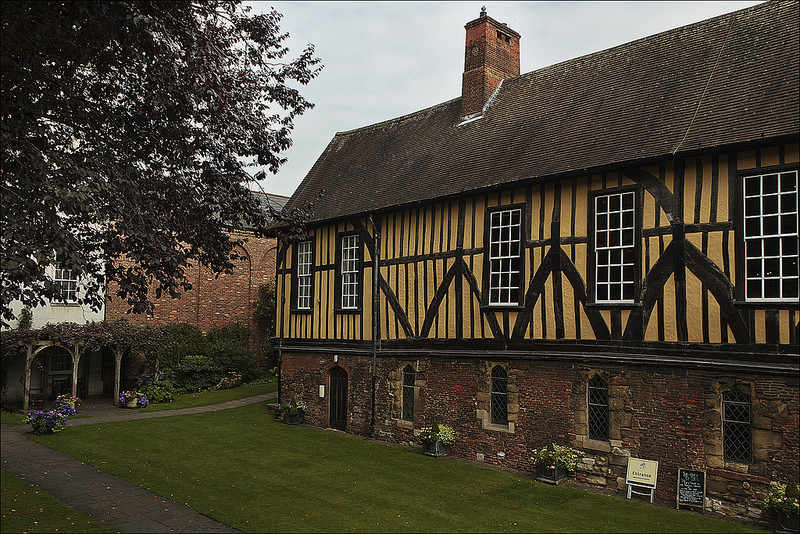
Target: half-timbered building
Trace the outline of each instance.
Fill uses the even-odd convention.
[[[519,75],[519,34],[483,13],[467,25],[462,97],[382,123],[336,134],[289,202],[288,209],[314,203],[306,239],[280,244],[277,277],[282,398],[297,394],[307,403],[306,422],[405,444],[434,420],[455,426],[454,455],[521,469],[532,469],[531,451],[552,441],[573,446],[586,454],[575,473],[585,482],[623,491],[629,456],[660,461],[656,498],[674,501],[678,468],[706,470],[708,507],[734,516],[759,518],[768,482],[798,476],[798,109],[798,2],[770,2]]]

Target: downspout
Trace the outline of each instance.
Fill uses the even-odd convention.
[[[375,225],[372,214],[370,214],[369,219],[373,232],[374,237],[373,242],[373,270],[372,297],[373,301],[372,306],[372,378],[371,401],[371,415],[369,431],[369,435],[373,436],[375,425],[376,403],[375,404],[377,379],[376,368],[376,361],[379,342],[378,338],[379,334],[378,322],[379,318],[379,292],[378,288],[380,235]]]

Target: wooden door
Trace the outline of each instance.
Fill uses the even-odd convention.
[[[346,371],[340,367],[336,366],[330,370],[330,427],[342,430],[346,430],[347,420],[348,377]]]

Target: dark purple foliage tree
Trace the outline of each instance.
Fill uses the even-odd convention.
[[[248,184],[265,178],[265,172],[248,173],[248,165],[276,172],[284,160],[280,154],[290,146],[294,118],[313,106],[293,86],[306,84],[322,69],[310,45],[295,59],[288,59],[278,12],[253,15],[237,1],[215,0],[205,2],[171,1],[93,1],[3,2],[2,15],[2,97],[0,101],[0,140],[2,144],[0,232],[0,317],[3,323],[13,319],[10,304],[15,299],[32,308],[59,296],[60,286],[47,276],[44,267],[53,264],[82,273],[84,285],[80,303],[99,308],[107,281],[114,280],[120,285],[115,297],[126,299],[134,313],[152,310],[148,289],[175,297],[190,287],[184,270],[195,259],[218,273],[232,270],[234,243],[225,230],[227,221],[263,230],[268,215],[249,192]],[[288,217],[289,224],[303,218],[302,212]],[[131,265],[119,261],[125,254]]]

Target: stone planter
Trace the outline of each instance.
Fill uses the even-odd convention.
[[[800,530],[800,517],[797,513],[788,515],[783,513],[774,512],[774,532],[777,534],[797,534]]]
[[[537,475],[536,480],[547,483],[557,485],[566,480],[567,474],[567,470],[565,469],[556,467],[551,469],[540,466],[537,471]]]
[[[442,441],[438,440],[434,442],[422,442],[423,454],[428,456],[437,457],[445,456],[449,453],[450,445],[444,444]]]
[[[286,424],[294,425],[303,423],[304,419],[304,410],[299,410],[296,414],[292,414],[288,413],[283,416],[283,422]]]
[[[138,397],[134,396],[130,397],[125,397],[125,408],[138,408]]]

